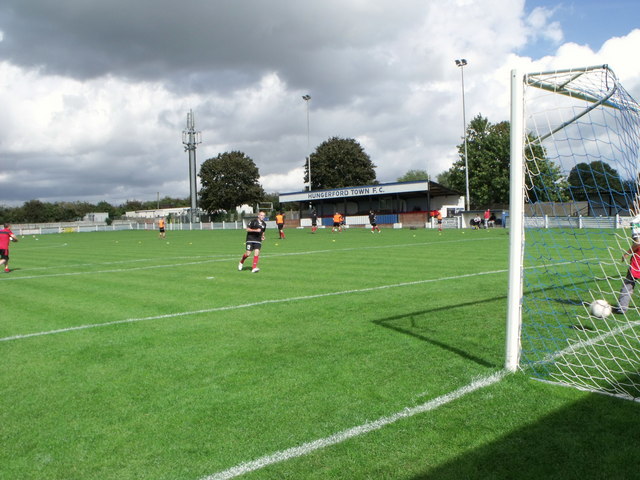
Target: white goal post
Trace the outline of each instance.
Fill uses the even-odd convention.
[[[640,300],[634,299],[628,257],[622,258],[633,243],[634,224],[640,223],[640,106],[623,87],[608,64],[587,67],[523,74],[511,71],[511,185],[508,223],[510,242],[505,368],[511,372],[520,368],[543,380],[636,400],[640,399]],[[589,306],[597,300],[603,300],[623,311],[602,317],[595,317]]]

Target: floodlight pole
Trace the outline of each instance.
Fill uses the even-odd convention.
[[[466,192],[466,210],[469,212],[470,208],[469,175],[468,161],[467,148],[467,140],[466,117],[465,95],[464,78],[464,68],[467,64],[467,59],[456,59],[455,63],[461,70],[462,97],[463,109],[463,132],[464,150],[465,170]]]
[[[187,123],[186,128],[182,134],[182,142],[185,146],[185,151],[189,152],[189,173],[190,185],[191,211],[190,220],[192,223],[198,220],[197,200],[196,171],[196,145],[201,143],[201,132],[197,132],[195,129],[194,115],[191,109],[187,115]]]
[[[309,117],[310,119],[309,110],[309,102],[311,99],[311,95],[306,94],[301,97],[306,102],[307,124],[307,157],[308,179],[308,190],[311,191],[312,189],[311,178],[310,155],[310,126]]]

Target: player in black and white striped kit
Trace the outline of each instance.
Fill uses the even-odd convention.
[[[252,273],[257,273],[260,269],[258,268],[259,256],[262,243],[265,238],[264,232],[267,226],[264,220],[266,212],[260,211],[257,218],[252,220],[246,229],[247,234],[246,239],[246,250],[238,266],[238,270],[242,271],[245,260],[253,253]]]
[[[381,232],[378,226],[377,225],[377,220],[375,212],[371,210],[369,213],[369,222],[371,225],[371,233],[375,233],[376,229],[377,230],[379,234]]]

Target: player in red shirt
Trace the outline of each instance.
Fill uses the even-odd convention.
[[[16,242],[19,240],[17,238],[10,229],[10,224],[5,223],[3,228],[0,232],[0,264],[5,266],[4,272],[9,274],[10,270],[8,266],[9,262],[9,244],[11,241]]]
[[[623,284],[618,301],[618,306],[613,309],[614,313],[625,313],[629,307],[632,294],[633,294],[636,282],[640,279],[640,236],[636,235],[632,235],[633,244],[623,255],[622,260],[625,261],[628,256],[631,256],[629,269],[626,276],[623,280]]]

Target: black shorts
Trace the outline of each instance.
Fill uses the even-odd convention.
[[[277,224],[278,230],[282,230],[284,228],[284,224]]]
[[[0,259],[4,260],[8,260],[9,258],[9,250],[7,249],[0,249]]]
[[[165,232],[165,228],[160,228],[159,231],[160,233],[164,233]]]
[[[258,250],[261,249],[261,242],[251,241],[247,241],[246,244],[246,251],[249,252],[258,249]]]
[[[377,223],[376,222],[372,222],[370,223],[372,227],[376,227],[377,225]]]
[[[333,225],[333,227],[340,227],[341,225],[341,223],[339,222],[334,222]]]

